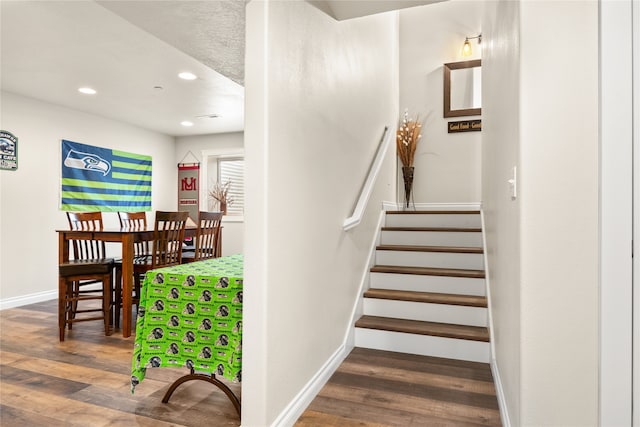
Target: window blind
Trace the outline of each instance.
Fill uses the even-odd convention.
[[[227,215],[244,215],[244,158],[220,158],[218,161],[218,179],[221,184],[230,183],[228,195],[233,199],[233,203],[227,206]]]

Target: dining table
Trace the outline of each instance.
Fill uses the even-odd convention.
[[[132,329],[132,293],[134,281],[134,242],[153,241],[154,227],[151,223],[147,228],[135,227],[106,227],[94,230],[80,230],[58,229],[59,251],[59,265],[68,262],[70,254],[70,240],[99,240],[107,242],[119,242],[122,246],[122,309],[123,313],[122,330],[123,337],[130,337]],[[185,228],[185,237],[195,236],[197,227],[188,223]]]
[[[231,401],[239,415],[241,414],[240,400],[220,378],[225,378],[233,382],[241,382],[242,360],[243,257],[242,253],[151,270],[146,273],[141,290],[132,360],[131,392],[144,380],[148,368],[189,368],[189,373],[177,379],[169,388],[162,401],[166,403],[179,385],[192,380],[202,380],[214,384],[224,392]]]

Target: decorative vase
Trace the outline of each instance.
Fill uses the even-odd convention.
[[[405,207],[408,208],[410,203],[410,199],[412,188],[414,173],[414,166],[409,167],[403,166],[402,169],[404,183],[405,203]]]
[[[219,201],[220,208],[220,212],[222,212],[224,216],[225,215],[227,214],[227,202],[225,201]]]

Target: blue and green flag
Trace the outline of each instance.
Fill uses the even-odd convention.
[[[62,139],[61,192],[61,209],[65,211],[102,211],[106,212],[125,211],[150,211],[152,202],[152,161],[151,156],[141,155],[82,144]]]

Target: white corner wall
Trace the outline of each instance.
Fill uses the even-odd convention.
[[[303,1],[253,1],[247,4],[246,102],[245,145],[247,176],[245,259],[245,316],[243,392],[243,426],[291,425],[304,407],[296,407],[327,362],[344,351],[345,336],[351,326],[351,315],[366,266],[383,201],[394,198],[395,153],[390,151],[362,222],[353,230],[344,233],[341,226],[352,211],[385,125],[394,125],[397,117],[397,13],[392,13],[338,22]]]
[[[484,213],[488,280],[490,287],[492,315],[493,365],[502,411],[505,425],[520,426],[520,412],[521,326],[520,247],[520,199],[512,199],[508,181],[511,177],[513,167],[520,169],[519,149],[520,145],[519,126],[520,109],[519,38],[519,2],[512,1],[486,2],[483,29],[483,75],[482,204]]]
[[[227,133],[212,134],[193,136],[176,137],[176,163],[184,162],[187,163],[199,162],[201,168],[200,177],[204,180],[202,168],[208,167],[203,162],[203,152],[210,152],[229,153],[237,150],[244,151],[244,132],[231,132]],[[242,218],[224,217],[222,225],[222,252],[223,256],[242,253],[244,252],[244,222]],[[202,181],[200,186],[201,210],[208,210],[207,187],[207,182]],[[207,181],[214,182],[216,177],[209,176]]]
[[[599,314],[599,157],[598,2],[525,2],[521,3],[520,97],[521,219],[521,357],[521,419],[522,425],[566,425],[585,426],[598,424]]]
[[[484,132],[447,133],[447,122],[482,118],[480,116],[443,118],[443,64],[481,58],[481,50],[472,39],[472,56],[462,57],[461,50],[465,37],[477,36],[482,30],[482,11],[485,3],[454,0],[400,11],[399,87],[400,93],[399,101],[400,113],[407,109],[413,118],[417,112],[423,119],[422,137],[416,150],[413,196],[416,203],[478,203],[481,199],[481,143]],[[401,172],[398,181],[402,185]],[[400,203],[403,192],[399,191]]]
[[[487,35],[483,61],[483,168],[483,203],[487,220],[487,239],[494,326],[496,364],[510,425],[535,426],[579,426],[598,425],[599,286],[599,189],[598,2],[499,1],[489,2],[483,32]],[[508,180],[513,166],[518,166],[518,199],[510,202]]]
[[[3,308],[35,301],[39,299],[57,298],[57,271],[58,243],[56,229],[68,227],[66,216],[59,208],[61,138],[87,144],[123,150],[152,156],[153,166],[153,209],[175,209],[177,196],[175,152],[173,137],[159,134],[107,119],[5,92],[1,92],[1,105],[0,128],[11,132],[18,137],[18,171],[0,171],[0,254],[0,302]],[[118,225],[116,213],[104,213],[105,225]]]

